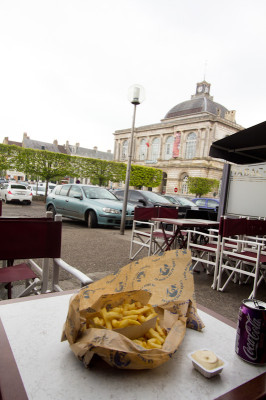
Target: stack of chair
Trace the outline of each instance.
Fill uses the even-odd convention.
[[[217,289],[222,292],[227,288],[230,281],[241,284],[246,283],[250,280],[253,280],[252,290],[248,298],[255,298],[257,290],[262,281],[266,279],[266,220],[258,220],[242,218],[236,221],[228,219],[224,220],[223,237],[221,244],[221,250],[219,267],[218,284]],[[232,244],[233,242],[234,246],[230,248],[227,244]],[[224,275],[227,278],[224,280]]]

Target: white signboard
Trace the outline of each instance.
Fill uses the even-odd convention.
[[[262,164],[240,165],[231,165],[231,170],[229,180],[229,185],[226,208],[226,214],[239,215],[257,217],[266,217],[266,163],[260,163]]]

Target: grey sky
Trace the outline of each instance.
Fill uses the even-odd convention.
[[[196,83],[206,78],[211,84],[211,93],[215,101],[236,112],[236,122],[246,128],[265,120],[266,102],[265,98],[266,44],[266,0],[225,0],[221,2],[213,0],[105,0],[97,1],[83,0],[0,0],[0,143],[6,135],[11,140],[22,141],[23,132],[27,132],[30,138],[50,142],[57,138],[61,145],[67,140],[72,144],[79,142],[82,147],[92,148],[97,145],[100,151],[113,150],[113,131],[131,127],[133,108],[127,98],[128,87],[137,82],[145,88],[146,100],[137,108],[136,127],[159,122],[171,107],[188,99],[195,93]]]

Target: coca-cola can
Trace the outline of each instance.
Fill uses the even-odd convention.
[[[253,299],[248,299],[242,301],[239,311],[237,330],[235,348],[235,350],[239,357],[248,362],[255,364],[266,364],[266,303],[262,301]]]

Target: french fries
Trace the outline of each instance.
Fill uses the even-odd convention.
[[[87,328],[99,327],[109,329],[119,329],[134,325],[139,325],[157,316],[157,314],[152,306],[148,304],[144,305],[139,302],[134,302],[132,303],[126,302],[117,307],[109,308],[104,307],[93,317],[91,321],[87,321]],[[159,326],[159,319],[157,317],[155,329],[150,329],[143,337],[132,340],[137,344],[147,349],[158,348],[162,348],[164,342],[166,337],[166,331]]]
[[[154,348],[161,349],[165,340],[167,334],[165,330],[160,327],[159,322],[159,318],[157,318],[155,329],[151,328],[143,337],[136,339],[132,341],[146,349],[150,349]]]
[[[101,308],[99,312],[92,319],[93,323],[89,322],[87,325],[88,328],[94,327],[96,325],[108,329],[113,329],[123,328],[132,325],[140,325],[147,320],[151,319],[157,315],[151,305],[147,305],[143,306],[140,302],[134,302],[132,303],[123,303],[121,306],[112,308],[107,310],[106,307]]]

